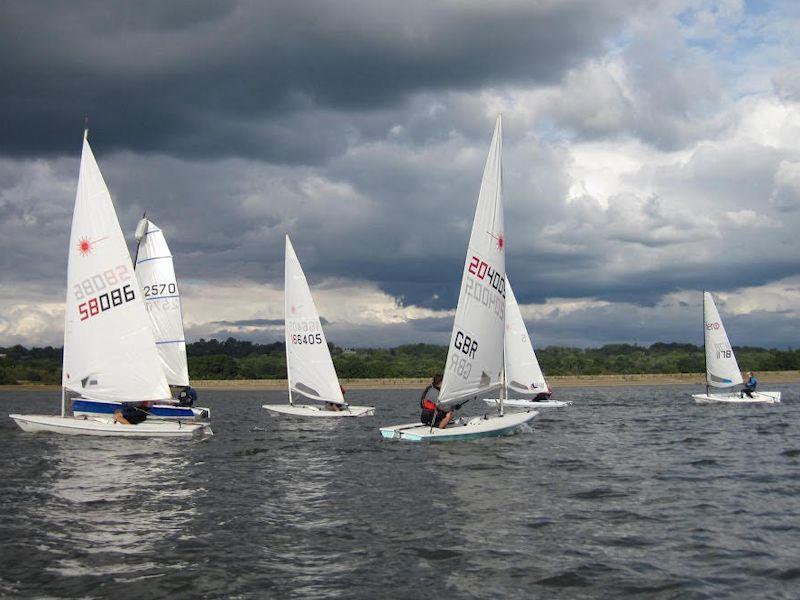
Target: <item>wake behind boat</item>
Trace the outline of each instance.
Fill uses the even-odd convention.
[[[443,429],[418,423],[387,426],[380,429],[381,435],[386,438],[414,441],[445,441],[468,440],[516,433],[525,424],[537,416],[536,412],[504,414],[503,404],[505,304],[507,290],[505,273],[505,243],[502,191],[502,120],[498,116],[483,175],[462,275],[462,282],[451,337],[444,376],[438,398],[438,405],[445,409],[454,408],[466,398],[474,397],[501,388],[501,400],[498,406],[498,414],[459,420],[460,424],[453,423]]]
[[[743,383],[743,379],[731,345],[717,308],[710,292],[703,292],[703,313],[704,343],[706,367],[706,394],[695,394],[691,397],[699,404],[723,403],[732,404],[747,404],[756,403],[773,404],[781,402],[781,392],[769,392],[753,391],[751,397],[744,393],[729,389],[721,393],[709,393],[709,387],[720,388],[729,388]]]
[[[374,414],[374,406],[351,406],[345,401],[316,308],[304,273],[290,240],[287,234],[285,250],[285,341],[289,395],[289,405],[262,405],[263,408],[274,413],[302,417],[337,418],[370,416]],[[294,404],[294,393],[324,404]]]
[[[94,418],[78,417],[68,414],[67,392],[80,394],[82,398],[114,403],[124,402],[138,405],[168,401],[170,395],[129,253],[108,191],[90,147],[85,132],[69,247],[62,377],[62,415],[9,415],[23,431],[81,435],[128,437],[190,437],[203,433],[212,434],[207,424],[187,424],[176,422],[125,424],[115,421],[112,415]]]

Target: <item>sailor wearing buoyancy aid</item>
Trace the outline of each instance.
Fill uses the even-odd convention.
[[[432,382],[423,392],[420,399],[421,414],[420,418],[422,423],[444,429],[449,423],[453,416],[453,412],[441,409],[438,404],[439,392],[443,378],[441,374],[438,374],[433,377]]]

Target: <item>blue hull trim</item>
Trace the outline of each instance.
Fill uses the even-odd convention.
[[[165,419],[195,420],[200,416],[208,417],[208,410],[199,408],[194,410],[190,407],[186,407],[163,405],[154,405],[151,409],[150,414],[154,417]],[[118,402],[98,401],[81,398],[73,400],[72,405],[73,413],[83,414],[104,415],[113,415],[115,411],[121,408],[122,403]],[[197,415],[195,411],[203,411],[204,415]]]

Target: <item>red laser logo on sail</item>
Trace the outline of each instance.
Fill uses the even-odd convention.
[[[497,236],[495,235],[491,232],[487,232],[490,236],[491,237],[496,240],[497,244],[498,250],[502,252],[504,248],[505,241],[504,238],[502,234]]]
[[[83,238],[79,239],[78,245],[78,249],[81,255],[84,256],[92,252],[92,245],[88,238]]]
[[[107,236],[94,241],[90,241],[88,237],[83,237],[79,239],[77,246],[79,253],[84,257],[92,253],[95,245],[101,241],[107,239]]]

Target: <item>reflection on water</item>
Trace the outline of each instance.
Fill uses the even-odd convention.
[[[190,485],[188,445],[162,440],[143,441],[55,437],[48,440],[59,475],[51,481],[49,492],[52,496],[52,504],[34,507],[30,519],[43,525],[45,545],[51,532],[57,532],[59,545],[65,542],[74,547],[85,549],[85,556],[57,561],[54,568],[62,570],[63,574],[93,574],[146,572],[153,566],[147,563],[133,566],[125,561],[127,555],[157,555],[160,542],[166,537],[183,531],[196,513],[193,503],[196,495],[206,491],[201,487]]]
[[[800,509],[796,499],[800,458],[800,386],[783,386],[785,404],[772,407],[699,407],[692,402],[689,388],[627,388],[561,391],[559,397],[576,402],[572,407],[542,411],[529,432],[504,438],[442,444],[411,444],[380,439],[377,426],[408,421],[417,414],[419,391],[351,391],[353,404],[376,404],[377,417],[336,421],[270,416],[260,404],[285,401],[285,393],[241,392],[204,393],[203,401],[213,408],[215,436],[199,444],[170,440],[111,440],[23,434],[8,420],[0,422],[0,505],[12,508],[0,514],[0,597],[137,598],[175,597],[232,598],[345,598],[716,597],[795,597],[799,576],[795,551]],[[29,397],[5,396],[8,412],[35,412]],[[41,397],[41,411],[52,406],[52,398]]]
[[[346,456],[337,441],[338,436],[348,434],[346,420],[322,419],[302,419],[271,415],[266,417],[272,441],[280,449],[266,458],[263,467],[269,480],[265,487],[266,495],[260,509],[262,519],[268,523],[280,523],[280,529],[272,534],[261,550],[260,561],[264,568],[281,573],[279,578],[292,585],[284,588],[304,598],[321,597],[338,597],[346,594],[346,586],[330,586],[332,580],[346,581],[349,574],[360,566],[362,559],[351,555],[346,548],[334,548],[318,543],[322,539],[344,536],[354,514],[350,512],[352,500],[341,488],[341,468]]]
[[[170,540],[185,535],[197,513],[196,507],[206,490],[193,476],[192,444],[173,440],[143,440],[20,434],[18,439],[32,452],[39,455],[35,468],[15,473],[27,496],[38,500],[18,502],[14,507],[15,520],[28,526],[37,550],[35,564],[37,584],[58,579],[61,591],[92,589],[92,595],[103,596],[112,591],[115,578],[121,576],[130,581],[158,577],[187,566],[185,562],[171,557],[163,562],[160,557],[170,554]],[[5,584],[9,592],[18,591],[12,581]],[[15,568],[24,568],[26,564],[20,562]]]

